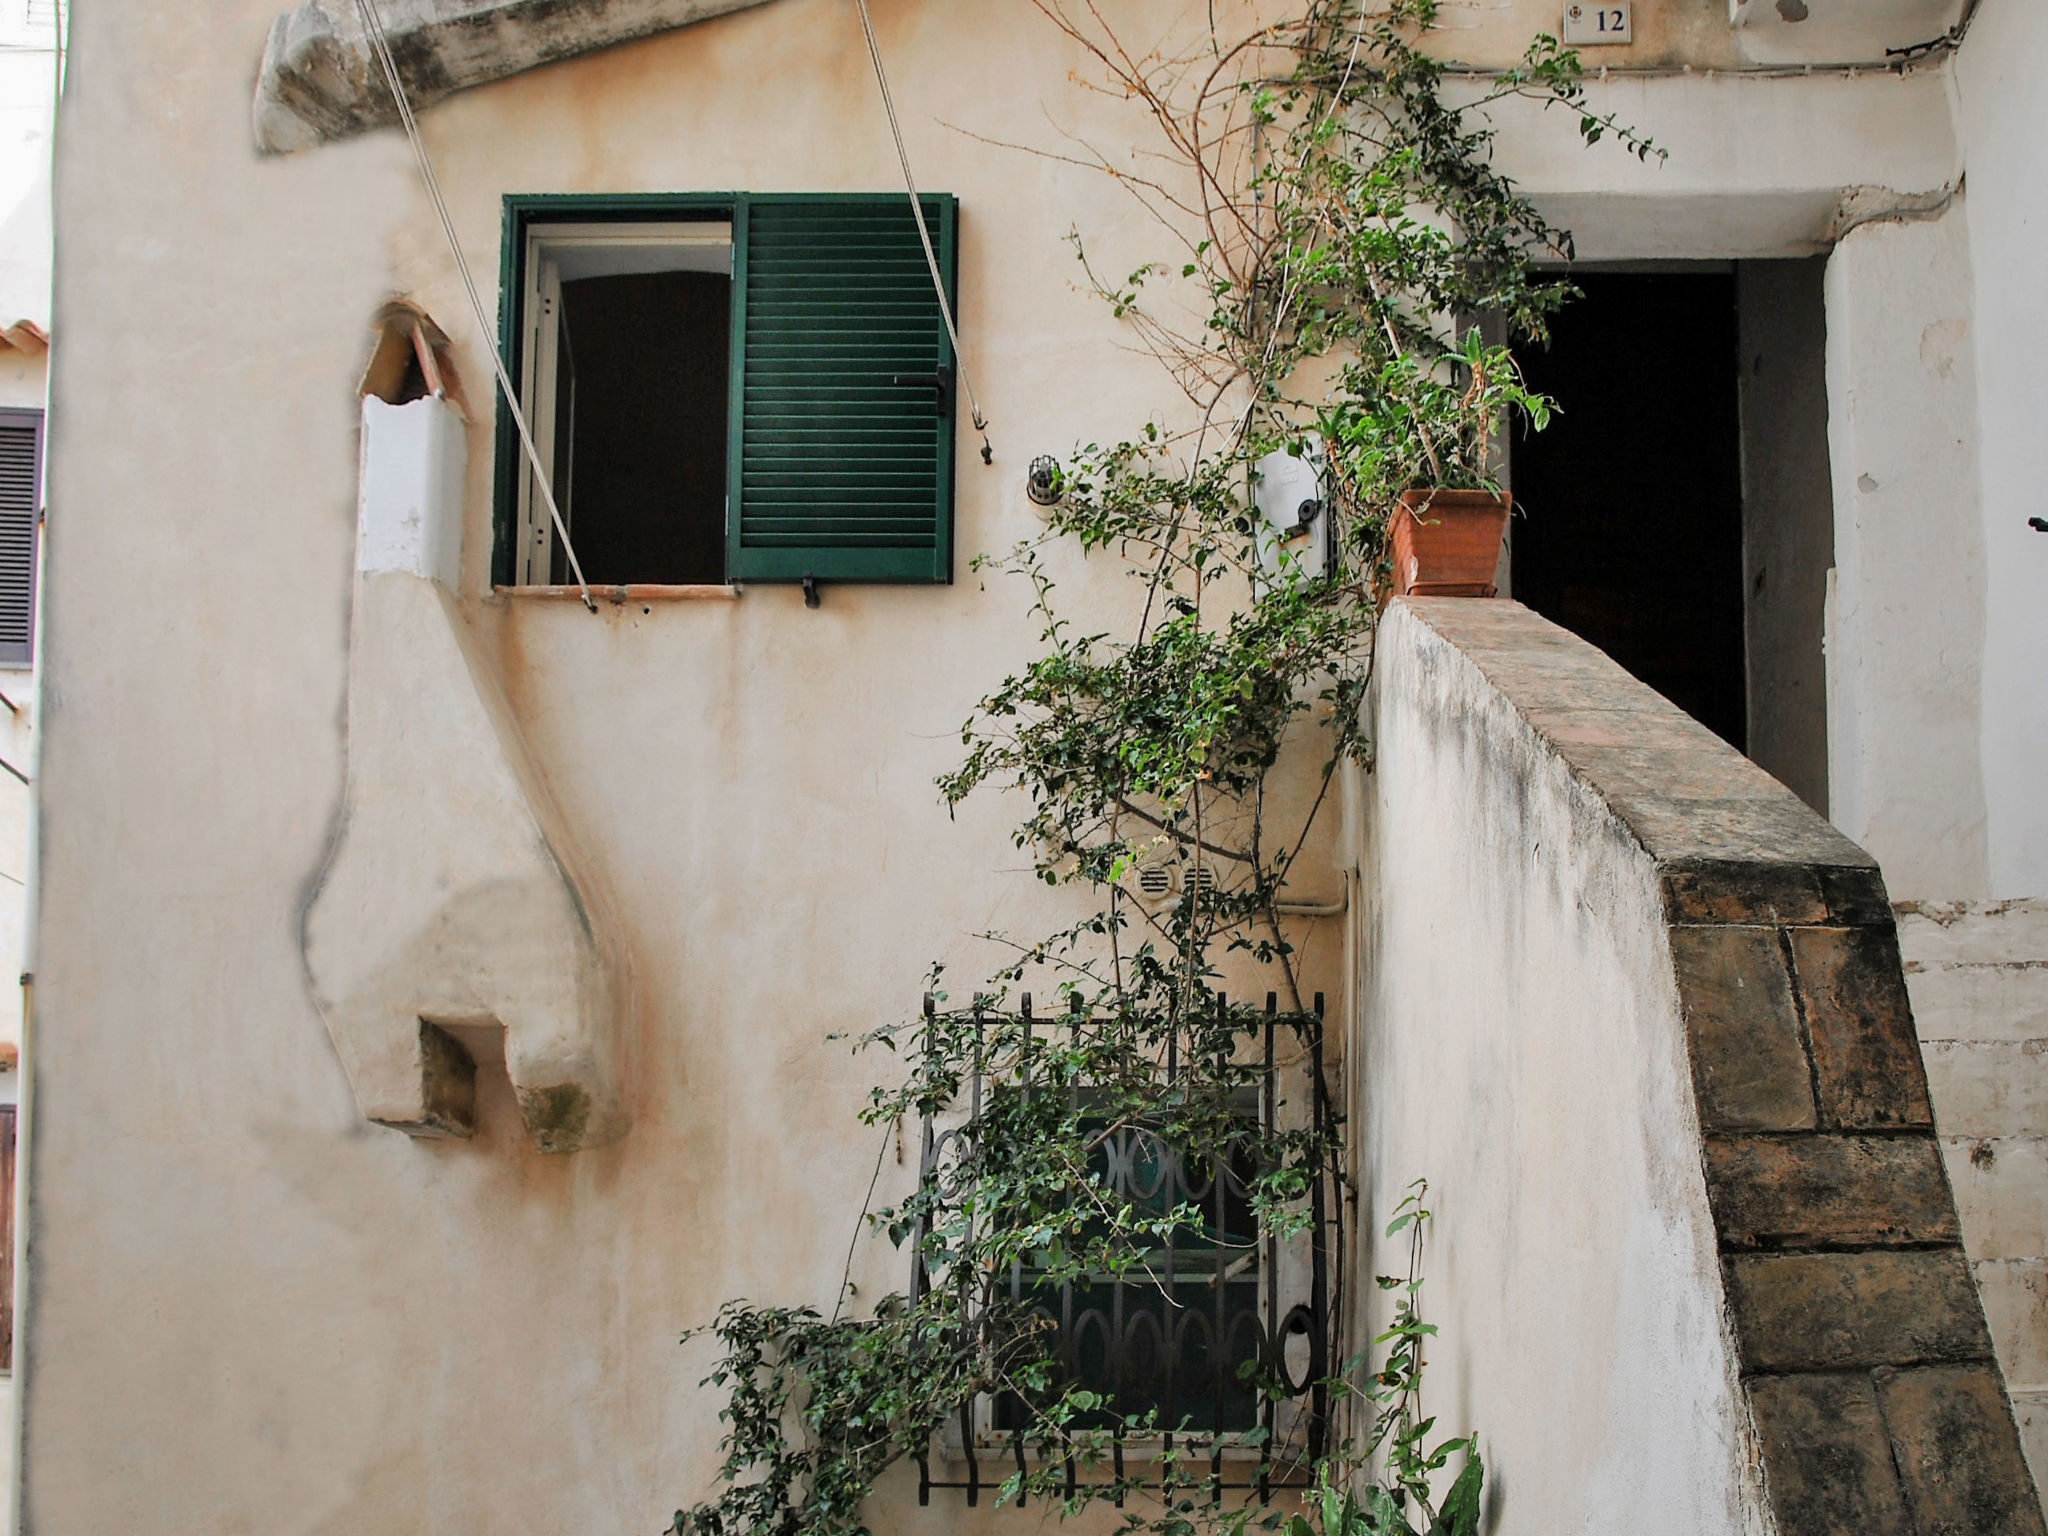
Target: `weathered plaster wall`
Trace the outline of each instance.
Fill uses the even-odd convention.
[[[447,255],[396,135],[368,135],[302,156],[259,158],[247,136],[248,44],[270,20],[269,0],[190,8],[105,4],[78,19],[59,182],[64,247],[52,525],[38,1116],[25,1493],[29,1531],[143,1522],[198,1533],[651,1531],[705,1489],[717,1433],[703,1350],[678,1351],[675,1336],[726,1298],[829,1300],[878,1150],[886,1193],[910,1172],[852,1119],[880,1064],[825,1038],[913,1011],[931,958],[970,978],[999,963],[982,929],[1041,930],[1073,910],[1020,872],[1008,805],[980,803],[950,823],[933,790],[973,699],[1026,651],[1025,594],[964,564],[1040,527],[1022,492],[1027,458],[1139,422],[1170,390],[1073,285],[1063,234],[1078,224],[1119,271],[1158,250],[1121,193],[1087,172],[989,148],[941,125],[1056,144],[1044,117],[1115,143],[1135,137],[1123,108],[1082,95],[1025,6],[875,5],[921,181],[962,195],[962,321],[976,385],[995,420],[996,469],[962,456],[959,584],[943,589],[830,589],[815,613],[791,589],[753,588],[738,602],[623,608],[483,603],[489,428],[474,432],[465,555],[469,612],[567,820],[615,895],[636,971],[634,1129],[615,1145],[555,1158],[528,1149],[503,1074],[485,1074],[478,1140],[427,1145],[364,1123],[307,989],[299,918],[342,803],[359,377],[379,303],[411,292],[454,334],[465,380],[487,377]],[[790,0],[452,98],[425,122],[471,261],[490,283],[506,191],[891,188],[900,184],[852,9],[836,0]],[[1015,1522],[944,1498],[891,1511],[896,1529],[941,1531]],[[1301,920],[1311,985],[1337,993],[1340,924]],[[902,1283],[886,1244],[857,1258],[863,1295]],[[1335,891],[1327,865],[1301,876],[1307,898]]]
[[[1822,253],[1854,223],[1877,215],[1942,205],[1962,172],[1949,87],[1939,67],[1905,73],[1761,77],[1727,73],[1596,79],[1587,82],[1588,105],[1651,138],[1667,155],[1641,160],[1611,143],[1580,150],[1570,125],[1531,101],[1503,101],[1489,110],[1499,132],[1498,159],[1556,223],[1573,231],[1581,260],[1726,259],[1794,257]]]
[[[2039,88],[2037,65],[2048,53],[2048,11],[2020,0],[1985,0],[1955,69],[1961,131],[1966,145],[1971,194],[1966,205],[1977,321],[1974,351],[1982,521],[1979,545],[1984,566],[1981,736],[1988,836],[1989,895],[1998,900],[2048,895],[2048,806],[2040,792],[2042,765],[2048,762],[2048,687],[2044,687],[2042,660],[2048,651],[2048,537],[2027,527],[2028,517],[2048,515],[2048,451],[2040,424],[2048,415],[2048,361],[2037,342],[2048,329],[2048,294],[2038,276],[2041,231],[2048,216],[2048,180],[2042,176],[2039,146],[2048,141],[2048,102]]]
[[[1863,224],[1838,243],[1827,268],[1829,443],[1835,490],[1835,576],[1828,621],[1830,814],[1835,823],[1878,856],[1899,899],[1979,898],[1987,889],[1989,852],[1981,745],[1985,570],[1982,528],[1971,512],[1978,496],[1977,393],[1973,356],[1978,334],[1965,215],[1956,207],[1940,217]]]
[[[1109,272],[1160,254],[1161,240],[1103,178],[971,138],[1131,143],[1141,126],[1120,104],[1084,93],[1029,8],[878,0],[875,9],[922,183],[961,195],[963,339],[1000,459],[960,469],[959,584],[947,589],[831,589],[815,613],[790,589],[753,588],[737,603],[580,607],[487,599],[489,425],[473,428],[463,550],[464,612],[570,825],[615,897],[636,968],[634,1130],[614,1146],[548,1159],[526,1146],[505,1077],[485,1072],[478,1141],[427,1146],[364,1124],[308,992],[299,918],[343,802],[358,378],[379,303],[413,295],[451,331],[472,392],[489,373],[404,145],[389,132],[266,160],[249,141],[250,66],[273,0],[179,8],[109,1],[78,17],[58,185],[64,268],[58,306],[38,1073],[24,1492],[30,1532],[150,1523],[205,1533],[651,1529],[706,1486],[716,1408],[673,1336],[730,1295],[785,1302],[832,1296],[876,1145],[850,1134],[872,1067],[824,1038],[912,1009],[929,959],[973,977],[994,962],[983,929],[1041,930],[1073,910],[1020,874],[1006,806],[984,801],[950,824],[932,794],[972,700],[1030,645],[1021,594],[964,564],[1039,527],[1022,493],[1027,458],[1127,428],[1171,396],[1074,283],[1061,238],[1077,226]],[[453,96],[423,119],[469,260],[489,285],[507,191],[893,189],[898,178],[853,15],[839,0],[786,0]],[[1939,195],[1955,170],[1939,78],[1616,82],[1600,100],[1645,109],[1682,152],[1663,171],[1572,145],[1566,118],[1504,114],[1504,158],[1620,255],[1697,237],[1696,255],[1797,255],[1827,237],[1852,187],[1888,204]],[[1603,1407],[1583,1422],[1618,1438],[1559,1447],[1583,1490],[1651,1489],[1673,1518],[1734,1519],[1733,1430],[1707,1413],[1719,1346],[1702,1314],[1685,1310],[1642,1368],[1640,1413]],[[1609,1316],[1545,1290],[1584,1329],[1633,1328],[1699,1281],[1701,1213],[1680,1194],[1620,1235],[1646,1268],[1588,1278]],[[1561,1121],[1519,1145],[1523,1161],[1421,1160],[1466,1203],[1553,1155],[1604,1189],[1609,1171]],[[1636,1107],[1672,1093],[1670,1043],[1616,1019],[1617,1041],[1655,1048],[1594,1090]],[[1523,1227],[1530,1274],[1578,1273],[1564,1234],[1614,1235],[1598,1211],[1558,1205],[1556,1233]],[[1308,984],[1339,996],[1340,925],[1301,920]],[[1555,7],[1516,0],[1473,43],[1515,52]],[[901,1500],[892,1523],[914,1533],[1014,1519]],[[1659,1183],[1663,1144],[1594,1141],[1640,1189]],[[1127,586],[1065,564],[1061,590],[1106,610]],[[1610,1000],[1645,985],[1639,946],[1599,961]],[[898,1281],[894,1254],[859,1250],[864,1295]],[[1146,0],[1140,24],[1200,13],[1180,0]],[[1325,863],[1299,877],[1308,900],[1337,888]],[[1721,0],[1668,9],[1704,31]],[[1574,912],[1548,904],[1532,920],[1569,932]],[[883,1144],[884,1192],[909,1174]],[[1541,1508],[1534,1462],[1516,1507]],[[1613,867],[1623,916],[1641,894]]]
[[[1821,0],[1821,4],[1754,4],[1747,0],[1661,0],[1637,8],[1631,43],[1586,48],[1592,67],[1639,71],[1888,64],[1892,52],[1935,41],[1953,25],[1965,0]],[[417,101],[428,102],[542,65],[757,4],[765,0],[522,0],[382,0],[379,12],[396,61]],[[291,151],[396,120],[352,0],[303,0],[271,25],[258,72],[254,117],[256,141],[268,151]],[[1519,64],[1532,37],[1561,30],[1553,0],[1446,0],[1429,46],[1454,65],[1498,68]]]
[[[1446,1435],[1477,1429],[1496,1492],[1494,1533],[1628,1530],[1650,1536],[1767,1531],[1721,1309],[1721,1283],[1655,861],[1477,668],[1400,605],[1382,628],[1374,683],[1374,771],[1363,777],[1360,1035],[1353,1056],[1363,1275],[1401,1272],[1406,1241],[1378,1237],[1409,1181],[1427,1176],[1436,1217],[1425,1258],[1425,1314],[1437,1326],[1427,1404]],[[1388,1301],[1368,1293],[1359,1335],[1378,1333]]]
[[[581,0],[568,6],[549,0],[383,0],[375,13],[414,107],[538,66],[761,4],[766,0]],[[258,73],[254,120],[257,142],[268,152],[303,150],[329,138],[400,121],[355,0],[302,0],[272,24]]]

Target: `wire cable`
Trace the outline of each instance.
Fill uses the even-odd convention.
[[[925,219],[872,22],[867,0],[857,0],[866,42],[907,189],[914,218],[945,325],[952,344],[956,367],[963,392],[968,399],[974,426],[983,436],[983,463],[993,463],[993,451],[987,435],[988,422],[971,385],[957,327]]]
[[[598,611],[569,535],[495,335],[444,199],[374,1],[355,0],[369,40],[390,89],[427,192],[439,218],[516,430],[586,608],[593,613]]]

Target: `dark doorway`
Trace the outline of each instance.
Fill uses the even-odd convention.
[[[693,270],[592,277],[562,283],[563,320],[556,406],[557,431],[555,480],[586,577],[592,583],[716,584],[725,581],[725,521],[731,282],[726,275]],[[553,581],[566,582],[565,558],[557,545]]]
[[[1725,267],[1706,271],[1576,274],[1583,295],[1557,316],[1548,348],[1522,348],[1520,358],[1528,383],[1560,404],[1546,432],[1516,431],[1510,474],[1518,512],[1512,531],[1512,595],[1582,637],[1742,751],[1749,745],[1744,613],[1742,445],[1735,271]]]

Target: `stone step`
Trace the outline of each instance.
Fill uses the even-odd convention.
[[[2011,1391],[2048,1394],[2048,1258],[2035,1258],[1979,1261],[1973,1265],[1995,1350]]]
[[[2028,1258],[2048,1254],[2048,1145],[2048,1137],[1973,1138],[1944,1136],[1942,1146],[1969,1253],[1978,1260]],[[1938,1118],[1943,1104],[1938,1085],[1933,1094]]]
[[[1995,1138],[2048,1135],[2048,1040],[2005,1042],[1923,1039],[1922,1050],[1938,1131],[1946,1138]]]
[[[2048,901],[1985,905],[1903,905],[1897,910],[1900,947],[1942,1149],[1983,1308],[2037,1484],[2048,1482]]]

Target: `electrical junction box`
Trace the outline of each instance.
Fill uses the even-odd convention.
[[[1633,40],[1632,21],[1632,0],[1611,0],[1598,4],[1573,0],[1564,8],[1562,40],[1567,47],[1575,47],[1630,44]]]
[[[1310,576],[1328,576],[1334,565],[1334,535],[1325,497],[1323,457],[1318,446],[1306,458],[1276,451],[1265,456],[1255,465],[1254,505],[1259,515],[1257,526],[1259,564],[1266,573],[1277,575],[1284,566],[1291,566]]]

